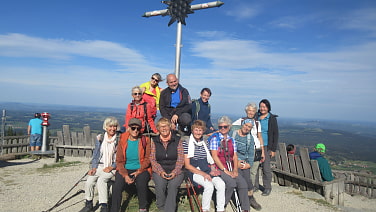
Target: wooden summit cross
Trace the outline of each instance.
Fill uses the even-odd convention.
[[[182,24],[186,25],[185,20],[188,14],[192,14],[194,10],[207,9],[207,8],[218,7],[222,6],[224,3],[220,1],[216,1],[193,5],[189,4],[194,0],[173,0],[169,1],[161,1],[169,7],[167,9],[148,12],[143,13],[143,17],[162,16],[170,15],[171,17],[170,22],[169,20],[168,27],[177,20],[177,29],[176,48],[175,71],[175,73],[178,79],[180,78],[180,68],[181,48],[181,44]]]

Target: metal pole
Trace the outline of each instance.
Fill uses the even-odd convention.
[[[179,21],[177,24],[177,28],[176,45],[176,52],[175,69],[175,75],[176,75],[179,80],[180,78],[180,68],[181,54],[181,50],[182,44],[181,46],[182,34],[182,25]]]
[[[46,145],[47,139],[47,126],[43,126],[43,134],[42,147],[41,151],[43,152],[47,151],[46,150],[47,143]]]
[[[3,149],[5,141],[5,127],[6,115],[6,111],[7,110],[3,109],[2,114],[2,127],[1,131],[2,141],[1,151],[1,155],[3,155]]]

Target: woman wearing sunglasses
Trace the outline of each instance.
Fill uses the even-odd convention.
[[[136,185],[139,204],[139,211],[143,212],[147,211],[148,186],[148,182],[150,179],[150,161],[149,157],[150,153],[150,140],[148,137],[141,135],[140,131],[142,126],[141,120],[134,118],[129,120],[129,125],[126,132],[121,135],[119,143],[117,147],[116,160],[117,171],[115,175],[115,183],[112,187],[112,203],[111,212],[119,212],[122,201],[122,192],[124,188],[134,183]]]
[[[216,165],[221,172],[221,177],[226,184],[225,199],[226,206],[230,200],[232,195],[235,190],[237,190],[237,195],[235,192],[235,203],[236,207],[240,207],[242,211],[250,211],[250,205],[248,195],[248,188],[247,183],[243,177],[238,174],[238,162],[237,147],[234,139],[228,134],[230,130],[232,121],[228,116],[223,116],[218,119],[218,126],[219,132],[214,133],[209,139],[209,148],[211,151],[212,157]]]
[[[153,172],[152,176],[155,184],[156,204],[158,208],[158,211],[171,212],[175,212],[176,210],[177,203],[176,199],[179,187],[184,179],[184,175],[182,171],[182,168],[184,164],[184,151],[181,138],[176,131],[172,130],[172,124],[168,118],[161,118],[157,123],[157,128],[159,132],[159,136],[152,137],[150,159]]]
[[[138,86],[134,86],[132,90],[131,94],[133,98],[132,102],[128,104],[128,105],[125,118],[125,122],[124,127],[126,127],[129,125],[128,123],[131,118],[136,118],[140,120],[142,124],[141,129],[141,133],[145,133],[145,132],[149,133],[154,132],[152,133],[157,133],[157,129],[156,129],[152,114],[152,105],[144,101],[142,97],[142,89]]]
[[[164,81],[159,73],[154,73],[151,77],[150,81],[144,83],[139,86],[141,87],[143,94],[143,99],[147,102],[152,106],[152,113],[153,119],[155,119],[157,112],[158,109],[159,111],[159,104],[160,94],[162,90],[159,86],[159,82]]]

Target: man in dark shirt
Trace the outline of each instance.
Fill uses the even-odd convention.
[[[191,116],[191,110],[192,106],[191,103],[191,99],[188,90],[179,84],[179,81],[175,74],[168,74],[166,78],[166,82],[168,87],[161,92],[159,105],[160,107],[160,112],[162,116],[169,119],[173,124],[173,129],[176,129],[176,125],[178,124],[180,130],[184,132],[184,134],[188,135],[190,130]]]

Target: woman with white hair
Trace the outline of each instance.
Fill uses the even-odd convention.
[[[253,138],[254,142],[254,149],[255,155],[253,163],[253,165],[250,170],[251,182],[252,182],[254,187],[254,191],[257,191],[259,187],[259,182],[257,177],[258,170],[260,163],[264,162],[265,156],[264,141],[263,141],[261,124],[260,123],[258,119],[258,113],[257,115],[258,108],[257,104],[253,102],[249,102],[245,107],[246,117],[240,119],[242,124],[246,119],[250,119],[254,121],[254,124],[251,130],[251,134]]]
[[[212,157],[218,169],[221,170],[221,177],[226,184],[225,199],[226,206],[230,200],[233,193],[235,189],[237,189],[240,206],[243,211],[246,212],[250,210],[250,205],[248,195],[248,187],[247,183],[243,177],[238,174],[238,162],[237,147],[234,139],[228,134],[230,130],[232,121],[228,116],[223,116],[218,119],[218,126],[219,132],[214,133],[209,139],[210,144],[209,148],[211,151]]]
[[[88,172],[89,176],[85,184],[85,207],[79,212],[88,212],[93,211],[93,204],[94,190],[95,184],[97,184],[99,200],[99,204],[101,207],[100,212],[107,212],[108,210],[107,204],[108,198],[108,187],[107,183],[114,175],[116,167],[116,161],[115,163],[116,153],[116,147],[119,136],[116,132],[119,130],[119,124],[117,119],[113,117],[109,117],[105,119],[103,125],[103,129],[106,131],[102,137],[102,135],[98,135],[96,140],[94,152],[93,151],[92,168]]]

